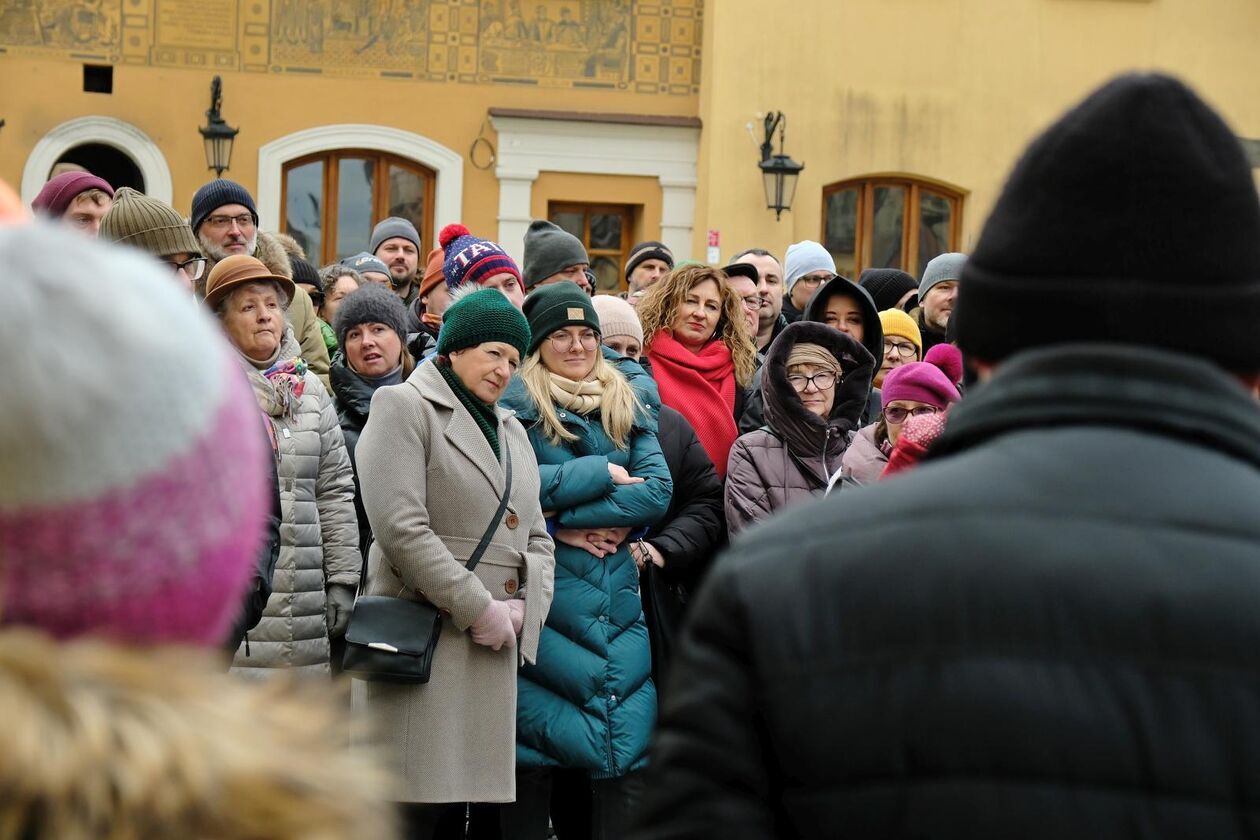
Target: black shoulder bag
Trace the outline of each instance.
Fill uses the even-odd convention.
[[[346,634],[342,669],[352,677],[360,680],[409,684],[423,684],[429,681],[432,663],[442,624],[441,615],[436,605],[394,597],[364,595],[367,560],[362,565],[356,602]],[[506,462],[505,487],[496,512],[475,550],[466,562],[466,569],[473,571],[482,557],[506,510],[512,482],[512,461],[506,434],[502,440]]]

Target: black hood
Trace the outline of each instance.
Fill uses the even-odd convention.
[[[858,301],[863,314],[864,326],[864,337],[862,344],[874,360],[883,360],[883,333],[878,310],[868,291],[841,276],[837,276],[820,287],[805,307],[802,321],[823,322],[822,313],[824,302],[834,295],[842,293]]]
[[[763,367],[762,388],[765,422],[784,442],[793,454],[813,464],[825,442],[829,462],[842,456],[850,433],[858,427],[869,394],[876,361],[865,348],[849,335],[817,322],[800,321],[789,325],[771,346]],[[840,363],[843,378],[837,384],[830,416],[825,420],[806,410],[796,392],[787,381],[787,361],[797,343],[816,343],[832,353]],[[824,482],[834,469],[830,466],[822,477]]]

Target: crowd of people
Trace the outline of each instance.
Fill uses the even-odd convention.
[[[86,836],[111,821],[149,837],[192,826],[205,837],[386,837],[442,838],[917,835],[1036,836],[1125,823],[1137,810],[1174,824],[1224,825],[1251,797],[1224,768],[1257,759],[1237,679],[1166,674],[1162,644],[1255,678],[1257,574],[1242,567],[1260,541],[1245,505],[1259,479],[1260,417],[1249,394],[1260,382],[1249,325],[1260,277],[1260,207],[1236,144],[1217,116],[1177,81],[1153,75],[1113,81],[1048,130],[1019,163],[973,255],[938,254],[919,277],[883,267],[845,278],[821,243],[747,248],[722,267],[677,260],[661,241],[630,249],[624,295],[597,295],[584,243],[547,220],[529,224],[520,266],[500,244],[450,223],[423,261],[419,231],[404,217],[380,220],[361,253],[318,267],[290,236],[262,231],[249,189],[221,178],[197,190],[188,213],[85,172],[61,173],[42,188],[29,221],[11,196],[0,207],[0,262],[14,289],[0,319],[0,344],[18,363],[0,430],[0,622],[39,629],[68,647],[56,657],[41,636],[0,637],[0,709],[102,705],[104,719],[37,719],[55,754],[0,749],[0,790],[22,789],[0,812],[0,837]],[[1219,268],[1197,298],[1184,235],[1141,205],[1146,231],[1062,215],[1097,167],[1112,182],[1122,160],[1133,189],[1161,197],[1190,179],[1177,221],[1220,241],[1193,256]],[[1198,737],[1199,808],[1219,808],[1220,824],[1192,812],[1183,780],[1156,756],[1137,767],[1077,760],[1061,749],[1096,739],[1123,757],[1147,742],[1148,727],[1176,720]],[[428,641],[355,635],[363,599],[434,608]],[[424,679],[371,678],[364,650],[427,661]],[[149,674],[141,647],[173,643],[226,651],[231,663],[196,653]],[[1120,133],[1158,112],[1167,145],[1137,161]],[[1182,710],[1093,712],[1168,689],[1183,679]],[[124,797],[64,774],[119,763]],[[219,802],[259,771],[278,804]],[[1226,587],[1194,585],[1173,559],[1211,561],[1202,574]],[[1169,310],[1200,311],[1218,325],[1204,338]],[[173,742],[155,766],[127,738]],[[1240,609],[1217,635],[1197,609]],[[125,743],[117,755],[91,752],[100,729]],[[277,759],[282,750],[322,766],[310,775]],[[322,802],[299,820],[282,807],[306,796]],[[1091,800],[1108,784],[1142,802]],[[1173,515],[1168,477],[1191,486]],[[1051,316],[1063,288],[1078,314]],[[1007,770],[1046,789],[1005,787]],[[15,761],[54,767],[22,780]],[[1134,661],[1124,686],[1109,662]],[[166,711],[128,722],[143,703]],[[1097,705],[1071,691],[1115,694]]]

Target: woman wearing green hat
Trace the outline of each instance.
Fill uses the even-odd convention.
[[[503,807],[501,825],[506,840],[545,840],[553,791],[566,812],[550,814],[556,825],[589,819],[589,837],[622,837],[637,802],[656,710],[649,643],[639,593],[639,573],[628,544],[667,512],[673,485],[656,436],[659,398],[648,376],[629,380],[602,357],[599,318],[589,296],[568,281],[537,288],[523,304],[533,337],[521,372],[503,399],[525,425],[540,467],[542,504],[556,539],[555,599],[539,642],[538,661],[521,669],[518,696],[517,802]],[[587,826],[573,825],[579,837],[587,834]]]
[[[474,291],[447,309],[434,363],[419,365],[403,383],[378,388],[355,452],[363,502],[375,539],[368,556],[366,593],[434,603],[445,614],[428,684],[410,685],[355,681],[352,690],[355,713],[367,715],[398,778],[410,837],[462,836],[466,802],[510,802],[516,798],[515,769],[517,665],[534,662],[553,591],[554,549],[540,505],[540,478],[531,443],[521,423],[496,406],[530,344],[530,329],[523,315],[496,289]],[[479,563],[470,572],[465,563],[498,513],[511,459],[509,499]]]

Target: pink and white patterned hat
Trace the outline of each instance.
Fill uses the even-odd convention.
[[[4,290],[0,313],[0,625],[34,626],[60,638],[91,634],[131,643],[220,643],[238,613],[260,541],[268,504],[267,445],[261,417],[238,363],[219,328],[159,264],[142,252],[104,244],[41,223],[0,228],[0,269]]]

